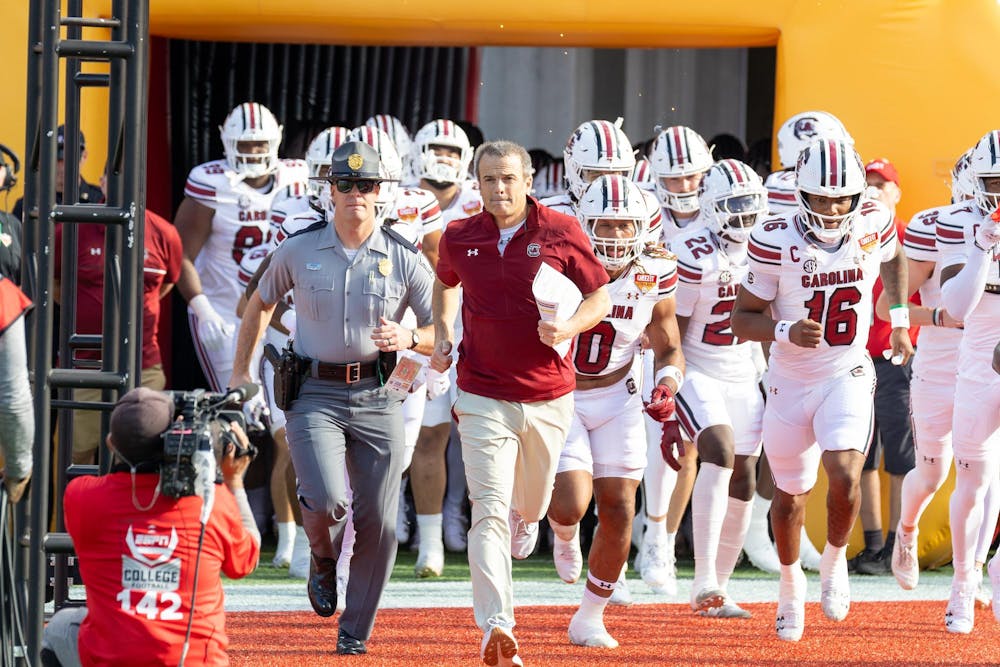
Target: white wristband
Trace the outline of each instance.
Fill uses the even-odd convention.
[[[284,312],[283,312],[279,319],[280,324],[287,330],[288,330],[290,335],[294,335],[296,330],[296,325],[297,321],[296,316],[296,312],[290,308]]]
[[[906,304],[898,304],[890,307],[889,311],[891,327],[894,328],[910,328],[910,318],[909,309]]]
[[[794,323],[793,321],[781,320],[776,323],[774,330],[774,338],[776,342],[785,343],[790,343],[790,330]]]
[[[674,366],[670,365],[664,367],[657,371],[654,377],[654,385],[659,384],[662,379],[667,378],[674,379],[676,386],[676,390],[679,391],[683,383],[684,377],[680,369]]]
[[[207,297],[203,294],[199,294],[190,300],[188,304],[195,316],[199,319],[215,319],[219,317]]]

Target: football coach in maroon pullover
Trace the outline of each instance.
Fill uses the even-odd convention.
[[[572,418],[575,375],[569,354],[561,357],[552,347],[596,325],[608,312],[607,277],[577,219],[546,208],[528,195],[532,183],[530,158],[524,147],[504,140],[481,144],[474,159],[484,205],[483,213],[451,224],[441,237],[433,304],[436,344],[430,367],[443,373],[451,365],[451,344],[461,285],[464,335],[458,350],[458,396],[455,406],[472,509],[468,548],[476,622],[484,633],[480,654],[488,665],[521,665],[517,643],[511,631],[514,626],[511,557],[525,558],[532,552],[537,538],[537,523],[547,511],[559,457]],[[541,323],[531,284],[543,261],[571,280],[583,295],[583,301],[570,319]]]

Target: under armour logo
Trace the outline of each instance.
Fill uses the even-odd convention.
[[[471,249],[467,250],[467,256],[478,256],[479,252],[478,248],[474,249]]]
[[[89,251],[92,256],[101,255],[103,250],[99,247],[93,247],[89,249]]]

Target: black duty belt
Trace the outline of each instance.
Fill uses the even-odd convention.
[[[987,284],[985,287],[985,292],[993,294],[1000,294],[1000,285]]]
[[[372,378],[377,376],[377,362],[357,362],[345,364],[340,364],[314,361],[311,366],[311,377],[347,384],[352,384],[364,379]]]

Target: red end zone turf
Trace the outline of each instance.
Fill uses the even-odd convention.
[[[608,608],[605,625],[622,647],[612,650],[582,648],[569,645],[565,631],[574,607],[518,607],[515,633],[521,645],[521,655],[527,666],[682,665],[858,665],[1000,665],[1000,627],[990,610],[978,610],[972,635],[950,635],[944,628],[945,601],[853,603],[847,620],[838,623],[825,619],[817,602],[808,604],[805,634],[798,644],[777,641],[773,628],[776,604],[744,604],[755,616],[748,620],[705,619],[692,614],[687,605],[637,605],[630,608]],[[327,620],[305,612],[258,613],[248,612],[226,614],[233,666],[261,666],[290,665],[306,667],[348,663],[367,666],[482,665],[477,652],[482,635],[475,628],[470,608],[394,609],[380,611],[367,656],[337,656],[334,652],[337,630],[336,617]]]

